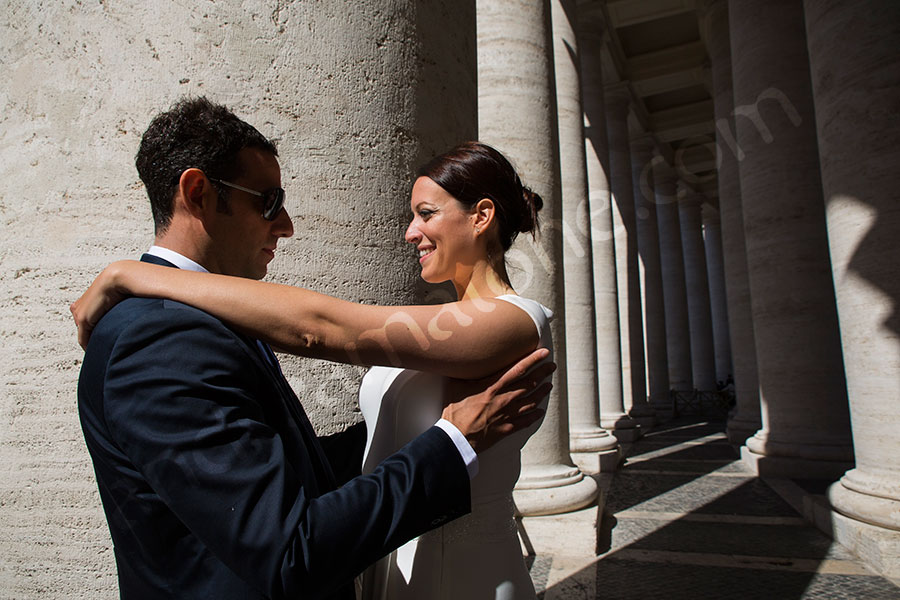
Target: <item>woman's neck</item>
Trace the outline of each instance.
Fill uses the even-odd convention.
[[[461,281],[453,281],[459,300],[467,300],[479,298],[491,298],[506,294],[515,293],[512,287],[507,283],[508,279],[498,272],[485,261],[477,264],[471,272],[469,277]]]

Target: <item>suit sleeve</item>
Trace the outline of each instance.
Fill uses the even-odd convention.
[[[311,491],[305,457],[288,457],[281,436],[268,424],[263,401],[281,401],[260,396],[273,393],[259,381],[266,379],[253,365],[251,350],[234,333],[206,314],[187,307],[160,311],[132,323],[116,342],[108,365],[104,397],[104,415],[115,440],[167,506],[208,549],[246,581],[271,597],[319,597],[346,583],[367,566],[402,543],[469,510],[469,480],[463,463],[446,433],[434,427],[383,462],[373,473],[355,478],[337,490],[317,496]]]
[[[321,445],[328,459],[337,481],[337,485],[344,485],[352,478],[360,475],[364,455],[367,432],[365,422],[359,422],[340,432],[318,438]]]

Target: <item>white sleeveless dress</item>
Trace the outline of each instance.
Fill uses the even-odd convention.
[[[362,600],[534,600],[535,592],[523,558],[515,524],[512,491],[520,472],[520,449],[540,424],[536,423],[526,429],[506,438],[478,456],[478,474],[471,481],[472,513],[412,540],[368,569],[362,576]],[[368,436],[363,468],[363,473],[372,472],[380,462],[434,424],[441,417],[443,376],[428,373],[387,367],[374,367],[364,376],[360,389],[360,405],[367,427]],[[553,350],[549,323],[553,313],[538,302],[513,295],[497,297],[524,310],[533,320],[540,336],[540,346]]]

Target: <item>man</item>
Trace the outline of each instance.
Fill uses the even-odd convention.
[[[122,598],[353,598],[352,578],[372,562],[413,537],[469,511],[469,477],[480,452],[504,435],[536,421],[538,393],[522,394],[549,373],[545,367],[511,384],[520,368],[533,365],[541,356],[533,355],[492,385],[472,383],[444,413],[444,419],[365,476],[358,476],[364,443],[364,429],[359,425],[325,440],[318,440],[302,408],[283,376],[271,350],[201,311],[173,301],[132,298],[118,304],[96,325],[86,351],[78,389],[80,415],[114,544]],[[259,279],[265,275],[280,238],[292,236],[293,226],[284,208],[276,149],[268,139],[223,107],[202,99],[184,100],[154,119],[142,140],[136,162],[150,198],[156,231],[156,243],[141,260],[176,267]]]

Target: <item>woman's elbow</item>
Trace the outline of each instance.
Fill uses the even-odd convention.
[[[281,343],[276,342],[276,345],[282,346],[285,350],[292,354],[316,358],[325,353],[327,348],[324,334],[308,328],[293,328],[287,332]]]

